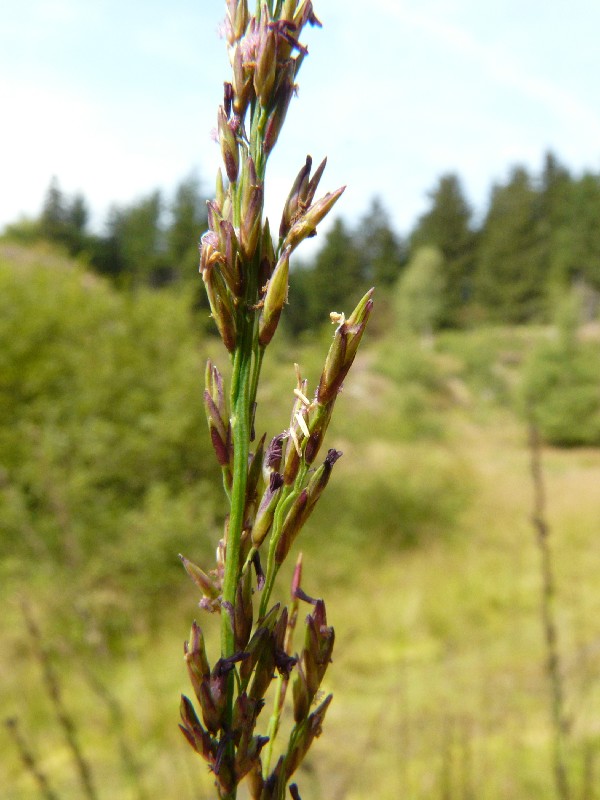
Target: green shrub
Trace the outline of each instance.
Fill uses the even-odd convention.
[[[576,337],[564,334],[551,341],[543,342],[532,354],[524,371],[522,397],[523,405],[532,412],[544,438],[548,443],[559,446],[600,445],[600,349],[597,343],[577,341]]]
[[[153,590],[165,585],[157,560],[176,565],[178,548],[191,540],[194,528],[202,539],[210,511],[202,488],[219,477],[209,450],[202,404],[203,360],[198,336],[194,331],[188,294],[142,291],[135,295],[121,294],[68,261],[42,255],[19,259],[16,253],[0,262],[0,558],[36,559],[70,568],[75,576],[84,563],[87,582],[111,574],[113,585],[136,576],[141,606],[147,606]],[[169,530],[168,515],[175,520]]]
[[[433,246],[421,246],[416,251],[397,282],[394,295],[397,324],[400,330],[420,336],[429,336],[438,327],[443,314],[446,283],[444,271],[444,259],[440,250]]]

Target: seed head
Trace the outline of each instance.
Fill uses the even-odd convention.
[[[227,40],[230,47],[244,35],[249,19],[249,14],[247,0],[226,0],[227,10],[225,25]]]
[[[234,609],[234,633],[236,650],[241,651],[245,648],[249,641],[252,628],[253,616],[252,591],[251,582],[251,573],[250,569],[246,569],[243,573],[238,583],[236,594],[236,599]]]
[[[233,49],[231,57],[233,72],[232,80],[233,94],[233,112],[242,120],[252,98],[253,81],[252,80],[252,72],[244,63],[243,59],[242,48],[239,43],[236,43]]]
[[[317,169],[314,176],[310,180],[310,173],[312,165],[312,158],[308,154],[305,164],[300,171],[297,176],[285,204],[279,231],[280,238],[284,239],[292,226],[308,209],[312,202],[321,177],[326,165],[327,159],[323,160]]]
[[[259,547],[267,536],[271,528],[275,512],[280,495],[280,490],[283,483],[283,477],[277,472],[271,472],[269,484],[262,497],[256,516],[252,530],[252,542],[255,547]]]
[[[326,194],[304,212],[290,228],[284,240],[284,247],[290,247],[292,251],[305,239],[316,235],[317,226],[329,212],[343,193],[346,187],[345,186]]]
[[[257,53],[256,66],[254,74],[254,89],[261,105],[265,108],[269,105],[275,81],[277,69],[277,37],[275,31],[265,25],[263,27]]]
[[[361,339],[367,324],[373,305],[372,295],[374,290],[370,289],[363,297],[347,320],[343,320],[336,330],[333,343],[330,348],[321,377],[317,392],[317,399],[319,403],[326,404],[335,398],[354,360]]]
[[[259,344],[264,347],[268,345],[276,330],[283,307],[287,300],[288,288],[290,248],[285,248],[270,278],[264,298],[259,324]]]
[[[212,765],[216,757],[216,744],[212,738],[203,727],[198,718],[191,702],[186,696],[181,695],[180,712],[182,723],[179,727],[190,745]]]
[[[218,111],[218,123],[217,127],[219,143],[221,148],[221,152],[227,176],[231,183],[236,182],[239,168],[239,152],[235,134],[228,119],[225,109],[221,106]]]
[[[304,513],[308,503],[308,494],[307,489],[303,489],[295,499],[283,522],[280,535],[275,552],[275,563],[280,566],[287,556],[292,545],[301,528],[305,518]]]
[[[263,189],[257,177],[253,160],[250,156],[246,161],[243,173],[242,184],[243,188],[241,204],[241,224],[240,237],[241,247],[246,263],[250,262],[256,249],[262,230]]]
[[[220,590],[203,570],[198,566],[180,554],[179,556],[187,573],[196,585],[202,592],[205,598],[212,601],[218,598]]]
[[[233,299],[219,269],[211,268],[203,271],[203,277],[212,315],[214,319],[224,344],[229,352],[234,353],[237,340],[236,320]]]
[[[206,654],[204,637],[201,629],[194,620],[192,626],[189,642],[184,642],[184,656],[191,683],[197,698],[200,700],[200,687],[202,682],[210,676],[210,668]]]
[[[291,99],[296,89],[294,81],[295,75],[295,70],[293,61],[289,60],[279,70],[273,102],[273,107],[268,117],[265,129],[263,147],[265,155],[269,155],[272,151],[276,143],[283,125]]]

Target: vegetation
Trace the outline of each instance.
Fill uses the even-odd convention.
[[[600,242],[597,221],[600,210],[600,173],[573,175],[549,152],[538,175],[516,165],[505,180],[492,186],[488,207],[476,223],[458,174],[443,175],[429,194],[429,208],[404,236],[395,231],[382,204],[376,197],[354,227],[339,217],[323,237],[323,242],[311,261],[293,266],[290,278],[291,304],[283,320],[287,330],[296,335],[316,329],[333,309],[353,307],[367,287],[375,284],[385,293],[392,288],[422,247],[435,247],[440,254],[444,291],[434,324],[440,329],[462,329],[486,323],[528,324],[552,321],[556,302],[576,285],[584,296],[581,310],[584,320],[594,320],[600,303]],[[183,179],[169,203],[158,190],[128,206],[110,209],[103,234],[90,233],[87,206],[83,196],[66,197],[55,180],[49,188],[39,219],[18,221],[5,229],[5,239],[22,243],[49,241],[85,261],[96,272],[110,278],[119,288],[160,287],[190,280],[197,273],[198,241],[207,224],[202,185],[196,177]],[[207,304],[198,292],[196,303],[204,310]]]
[[[582,299],[579,291],[574,290],[558,305],[556,326],[541,340],[530,355],[525,371],[523,385],[523,403],[529,409],[546,440],[560,446],[600,445],[600,393],[598,383],[598,354],[595,342],[581,337],[579,331],[579,323],[582,316]]]
[[[309,796],[433,796],[552,797],[552,734],[539,615],[539,562],[529,523],[533,491],[529,483],[523,380],[542,351],[562,339],[548,327],[497,327],[440,333],[424,347],[419,338],[404,338],[399,321],[360,356],[329,433],[345,454],[303,540],[304,558],[316,584],[328,586],[330,620],[352,620],[339,628],[335,669],[327,673],[327,686],[336,696],[313,771],[300,774]],[[79,740],[100,797],[197,797],[197,781],[211,785],[173,733],[173,694],[185,688],[185,668],[177,652],[184,631],[172,623],[193,613],[194,592],[181,578],[177,552],[184,549],[196,562],[208,558],[221,533],[210,496],[220,479],[207,448],[199,396],[203,357],[214,355],[216,343],[189,310],[194,300],[184,289],[124,293],[54,251],[4,245],[1,257],[2,382],[1,591],[4,609],[0,663],[3,715],[19,719],[18,731],[59,797],[82,797],[76,768],[58,724],[19,604],[26,599],[62,688],[63,705],[77,725]],[[594,723],[598,710],[598,574],[596,552],[600,451],[587,449],[546,450],[547,516],[553,531],[557,620],[564,666],[565,708],[570,724],[566,760],[573,791],[592,785],[598,760]],[[320,340],[279,342],[268,365],[258,402],[266,412],[294,379],[290,358],[304,364],[311,384],[318,379]],[[23,769],[15,742],[5,741],[4,794],[10,800],[39,797],[32,773]],[[599,363],[600,345],[591,328],[577,329],[574,341]],[[263,414],[266,427],[278,431],[288,423],[280,411]],[[568,404],[562,404],[566,428],[580,423]],[[124,760],[118,730],[136,755]],[[358,449],[364,454],[359,476],[351,454]]]
[[[179,183],[171,202],[165,202],[162,193],[157,190],[125,207],[113,206],[109,210],[104,233],[99,235],[90,231],[88,204],[80,193],[71,198],[63,193],[56,178],[50,183],[39,217],[33,220],[21,220],[8,226],[4,233],[5,239],[22,244],[48,242],[62,247],[67,254],[78,257],[99,274],[110,278],[119,288],[159,287],[191,279],[197,275],[198,241],[207,224],[206,206],[199,180],[193,174]]]
[[[221,797],[234,798],[240,777],[251,775],[251,797],[282,798],[295,768],[313,798],[594,798],[600,768],[597,537],[600,467],[600,338],[597,321],[600,280],[600,175],[573,176],[549,153],[538,177],[517,166],[492,189],[487,213],[476,223],[457,174],[443,175],[430,194],[430,206],[406,236],[397,235],[377,198],[355,227],[336,219],[312,261],[290,272],[290,299],[277,340],[271,341],[286,295],[290,252],[335,203],[340,191],[312,204],[321,168],[312,179],[309,159],[288,198],[276,249],[262,218],[262,189],[268,141],[258,121],[266,111],[277,131],[290,96],[290,83],[274,81],[253,59],[255,83],[226,87],[219,134],[227,181],[220,177],[208,217],[199,180],[186,178],[168,203],[160,191],[109,212],[104,233],[92,233],[84,196],[66,197],[53,180],[38,218],[9,225],[0,244],[0,596],[5,612],[0,623],[0,701],[6,721],[4,796],[9,799],[208,797],[216,780]],[[326,670],[334,638],[323,605],[301,590],[299,561],[287,610],[266,601],[290,591],[277,572],[298,531],[291,510],[319,495],[340,452],[332,450],[314,473],[307,445],[322,438],[340,382],[351,365],[371,307],[370,284],[378,283],[380,308],[370,344],[359,355],[327,434],[345,453],[305,532],[301,549],[314,586],[327,586],[329,620],[341,620],[333,670]],[[194,623],[181,661],[177,620],[194,617],[197,591],[182,581],[179,552],[207,607],[222,594],[221,636]],[[290,431],[272,481],[260,476],[263,442],[253,443],[256,399],[261,429]],[[269,737],[280,729],[290,740],[278,762],[254,725],[277,666]],[[184,734],[211,766],[209,775],[174,736],[173,697],[186,690],[186,664],[202,722],[188,699],[181,704]],[[278,491],[263,575],[260,570],[258,520]],[[290,643],[300,600],[314,606],[299,657]],[[312,767],[300,763],[326,713],[329,732]],[[223,486],[230,506],[225,526],[230,558],[219,543],[224,520],[215,500]],[[326,326],[330,311],[348,310],[360,302],[348,322],[340,314],[333,342]],[[208,225],[200,261],[208,302],[197,291],[198,238]],[[292,423],[277,401],[297,383]],[[231,369],[220,373],[214,365],[222,343],[233,356]],[[251,587],[266,579],[261,608],[252,616]],[[284,76],[301,48],[288,32]],[[250,106],[254,120],[248,140],[238,122]],[[217,568],[208,575],[195,565],[206,562],[217,547]],[[230,18],[229,43],[234,49],[243,31]],[[292,671],[291,712],[282,704]],[[231,384],[232,429],[223,389]],[[319,386],[314,401],[304,400],[306,385]],[[210,441],[201,402],[203,373]],[[205,653],[221,652],[211,670]],[[289,365],[302,362],[304,379]],[[320,353],[331,346],[324,370]]]
[[[267,166],[296,90],[296,80],[307,50],[300,40],[305,25],[320,26],[311,2],[263,3],[252,16],[245,1],[229,0],[224,27],[232,73],[217,113],[222,165],[217,173],[215,198],[208,203],[208,229],[201,238],[200,269],[211,313],[229,361],[230,375],[225,378],[214,359],[206,360],[204,402],[210,438],[222,474],[225,506],[223,534],[217,545],[215,567],[207,571],[183,555],[183,565],[201,595],[202,621],[193,620],[184,653],[193,696],[181,695],[179,726],[189,745],[208,764],[220,800],[235,800],[241,787],[255,800],[284,800],[288,792],[299,800],[298,784],[290,783],[322,728],[333,695],[321,696],[321,687],[332,655],[336,632],[328,623],[324,598],[309,596],[301,553],[291,573],[290,604],[277,600],[276,581],[306,521],[311,516],[342,453],[331,447],[323,459],[323,446],[336,401],[355,357],[373,307],[371,288],[349,316],[331,314],[336,329],[312,397],[296,362],[296,387],[289,390],[290,425],[256,436],[262,425],[259,391],[265,353],[271,344],[288,297],[290,257],[303,240],[312,235],[344,191],[344,187],[315,198],[327,160],[312,171],[312,158],[307,155],[284,204],[277,238],[263,214]],[[218,616],[221,631],[220,648],[207,648],[208,613]],[[303,646],[297,651],[294,639],[303,603],[311,609],[304,622]],[[267,703],[273,709],[267,723],[262,712]]]
[[[199,528],[213,520],[207,490],[214,479],[207,466],[208,447],[202,436],[204,422],[198,399],[200,380],[200,350],[189,307],[189,295],[141,292],[134,298],[116,292],[98,278],[57,256],[10,247],[3,250],[0,266],[0,363],[0,458],[1,556],[6,567],[38,562],[81,577],[87,589],[81,591],[80,602],[94,618],[96,602],[108,605],[98,617],[116,633],[128,611],[109,597],[113,587],[134,577],[138,599],[149,611],[172,590],[178,574],[172,550],[196,539]]]

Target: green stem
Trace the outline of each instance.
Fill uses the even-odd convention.
[[[264,182],[266,169],[266,161],[263,144],[265,127],[268,117],[267,111],[258,105],[257,100],[257,107],[252,119],[252,125],[250,139],[250,147],[257,174],[260,180]]]
[[[273,528],[269,543],[265,580],[265,584],[262,590],[259,612],[259,618],[263,617],[267,612],[268,603],[273,589],[275,579],[279,569],[275,562],[275,552],[281,533],[281,527],[286,514],[295,496],[294,494],[284,495],[281,498],[278,504],[273,523]],[[288,487],[283,491],[289,493],[292,487]]]
[[[245,315],[241,339],[234,355],[231,394],[231,403],[232,415],[231,420],[234,449],[233,479],[230,500],[230,513],[226,544],[225,567],[222,596],[223,602],[234,605],[240,568],[241,537],[243,528],[250,438],[250,421],[249,400],[253,345],[253,320],[251,315]],[[221,617],[221,656],[225,658],[232,656],[235,651],[235,638],[230,615],[223,610]],[[227,689],[227,729],[232,725],[235,688],[234,670],[229,677]],[[237,793],[236,786],[221,800],[235,800]],[[231,741],[227,746],[228,753],[233,759],[234,745]]]
[[[259,618],[264,617],[267,611],[268,604],[278,570],[278,568],[273,562],[267,570],[267,575],[265,581],[265,585],[262,591],[260,608],[259,611]],[[268,562],[275,561],[271,557],[271,549],[269,552]]]
[[[259,612],[259,618],[265,615],[279,568],[275,563],[275,552],[281,533],[283,522],[294,501],[302,490],[308,470],[308,465],[303,461],[294,482],[291,486],[284,487],[282,496],[277,506],[270,539],[267,560],[265,583],[261,595],[261,600]]]
[[[275,549],[279,537],[275,532],[271,537],[269,545],[265,578],[265,584],[262,590],[259,611],[259,619],[265,616],[277,573],[278,568],[274,561]]]
[[[279,673],[277,677],[276,694],[276,698],[274,708],[269,723],[267,733],[268,739],[263,760],[263,775],[268,777],[276,737],[279,730],[280,719],[282,708],[281,698],[283,681],[283,676]]]
[[[224,602],[234,604],[240,565],[240,541],[243,527],[248,463],[250,432],[249,405],[250,381],[252,361],[252,319],[246,319],[245,330],[234,356],[231,397],[232,419],[232,432],[234,447],[233,477],[229,524],[226,549],[225,568],[222,597]],[[229,615],[223,612],[222,621],[221,648],[223,657],[228,657],[234,654],[234,636]]]
[[[249,401],[251,414],[253,411],[254,405],[256,401],[256,397],[265,349],[265,347],[258,347],[258,353],[254,360],[254,367],[251,382],[250,396]]]

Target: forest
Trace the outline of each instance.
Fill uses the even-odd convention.
[[[352,306],[365,286],[375,285],[384,293],[394,285],[423,247],[433,247],[437,252],[435,311],[430,323],[436,328],[463,328],[486,322],[518,324],[551,320],[557,299],[576,282],[586,293],[586,313],[592,318],[596,310],[596,293],[600,288],[600,174],[589,172],[574,177],[553,153],[546,153],[538,175],[514,165],[506,180],[490,187],[488,207],[476,218],[457,173],[443,174],[428,194],[428,208],[409,232],[396,232],[382,203],[375,196],[361,218],[351,225],[338,216],[311,261],[296,265],[290,286],[295,298],[286,322],[293,335],[321,324],[332,308]],[[83,195],[65,196],[55,178],[49,186],[38,218],[17,221],[5,228],[4,239],[27,244],[45,240],[55,244],[121,289],[145,286],[157,288],[195,281],[198,269],[198,239],[206,227],[206,191],[198,177],[192,175],[181,181],[170,199],[157,190],[125,207],[111,206],[101,234],[89,232],[89,207]]]
[[[302,778],[312,798],[392,798],[456,800],[510,798],[594,800],[600,796],[600,552],[596,544],[600,514],[600,173],[573,174],[548,152],[537,175],[518,165],[490,189],[488,207],[476,216],[456,174],[444,174],[428,194],[428,208],[409,232],[397,232],[377,197],[353,224],[337,216],[310,259],[292,266],[289,295],[258,399],[260,427],[276,433],[288,423],[272,400],[293,390],[295,361],[314,384],[331,336],[330,310],[348,311],[372,284],[378,303],[364,346],[342,392],[328,439],[353,458],[343,459],[301,545],[316,585],[328,584],[328,612],[338,628],[335,662],[327,677],[335,697],[324,736]],[[186,687],[181,646],[198,611],[196,594],[181,567],[178,552],[200,562],[214,551],[222,526],[216,501],[222,481],[210,445],[202,402],[204,361],[221,356],[198,273],[198,242],[207,225],[205,185],[190,175],[168,197],[160,190],[108,212],[102,232],[92,231],[86,198],[66,195],[53,179],[36,218],[16,220],[0,236],[0,595],[5,612],[1,622],[2,796],[8,800],[209,797],[211,781],[177,732],[179,693]]]

